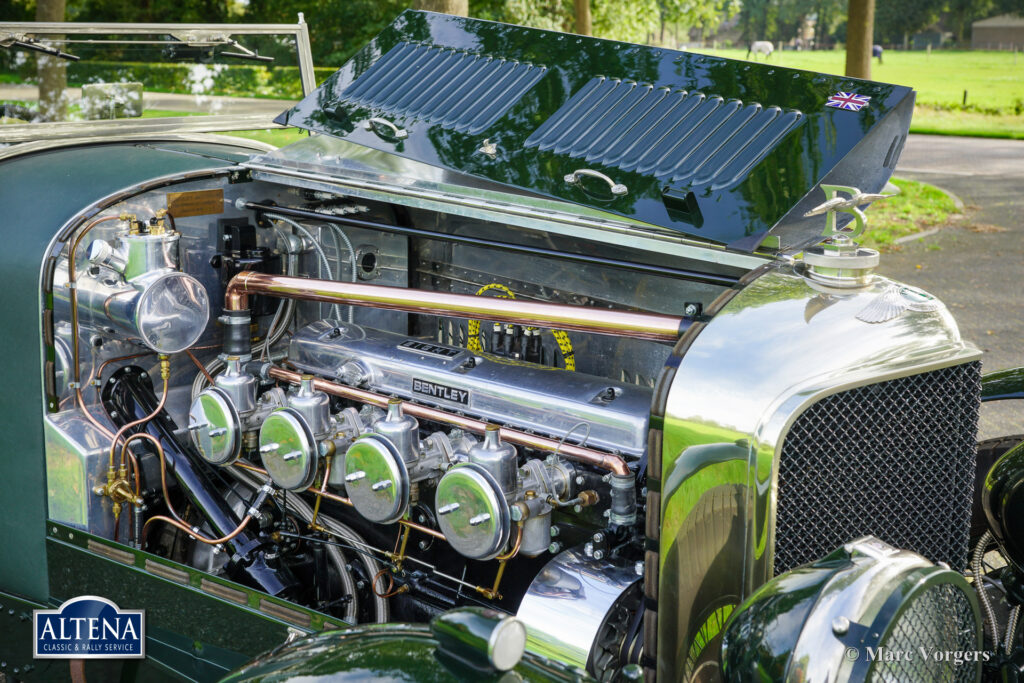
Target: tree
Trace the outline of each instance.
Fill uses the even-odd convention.
[[[873,42],[874,10],[874,0],[850,0],[849,5],[847,28],[846,57],[846,64],[845,75],[853,78],[871,79],[871,62]]]
[[[44,121],[63,121],[67,114],[66,79],[66,62],[61,58],[40,53],[36,55],[39,86],[38,113]],[[36,22],[60,22],[65,20],[65,0],[37,0],[36,9]]]
[[[590,0],[575,0],[575,27],[576,33],[587,36],[592,35],[592,26],[590,4]]]
[[[889,1],[877,4],[875,14],[875,28],[874,32],[876,40],[881,43],[900,43],[911,35],[920,31],[937,21],[943,8],[942,0],[903,0],[896,2]]]
[[[413,7],[417,9],[463,16],[468,16],[468,0],[415,0]]]
[[[965,45],[971,22],[990,15],[996,7],[994,0],[948,0],[946,8],[948,12],[949,23],[958,45]]]

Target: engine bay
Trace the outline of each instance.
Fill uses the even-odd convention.
[[[637,257],[627,249],[420,209],[356,200],[321,190],[256,181],[236,183],[224,174],[136,193],[57,237],[43,278],[51,277],[53,363],[47,366],[51,411],[45,417],[51,519],[294,602],[346,623],[423,622],[456,605],[482,605],[518,615],[540,641],[575,642],[577,665],[610,672],[640,656],[648,422],[654,387],[684,320],[670,315],[683,309],[698,313],[735,277],[730,272],[698,280],[622,267]],[[482,314],[473,317],[445,307],[473,298]],[[564,614],[573,601],[573,637],[551,614]],[[630,331],[632,321],[665,327],[659,333]],[[402,225],[434,231],[438,238],[399,233]],[[559,252],[587,255],[588,263],[550,256]],[[326,296],[330,288],[344,288],[348,300]],[[552,312],[573,314],[540,326]],[[364,290],[377,299],[355,302]]]

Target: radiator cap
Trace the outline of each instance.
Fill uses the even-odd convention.
[[[820,284],[826,287],[844,290],[865,288],[872,283],[874,270],[879,264],[880,256],[877,250],[860,246],[847,235],[838,234],[813,247],[808,248],[804,253],[805,270],[803,275],[814,284]]]

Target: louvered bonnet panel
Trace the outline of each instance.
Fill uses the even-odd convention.
[[[753,250],[771,230],[789,247],[818,238],[822,220],[801,217],[823,197],[815,190],[821,182],[854,185],[867,192],[879,191],[890,176],[908,129],[914,94],[907,88],[703,55],[409,10],[313,93],[277,120],[450,170],[631,218],[739,249]],[[868,98],[867,105],[855,112],[825,106],[836,92],[851,92]]]

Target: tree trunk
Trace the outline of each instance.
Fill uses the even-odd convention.
[[[468,0],[415,0],[413,7],[417,9],[443,13],[461,16],[468,16]]]
[[[871,79],[871,59],[873,42],[874,0],[849,0],[846,52],[846,65],[845,76],[864,79]]]
[[[575,14],[576,20],[575,25],[576,33],[583,35],[592,35],[591,15],[590,6],[590,0],[575,0]]]
[[[36,52],[39,87],[38,111],[41,118],[46,121],[64,121],[67,113],[67,100],[65,95],[66,83],[66,63],[63,59]],[[65,0],[38,0],[36,8],[36,22],[62,22],[65,17]]]

